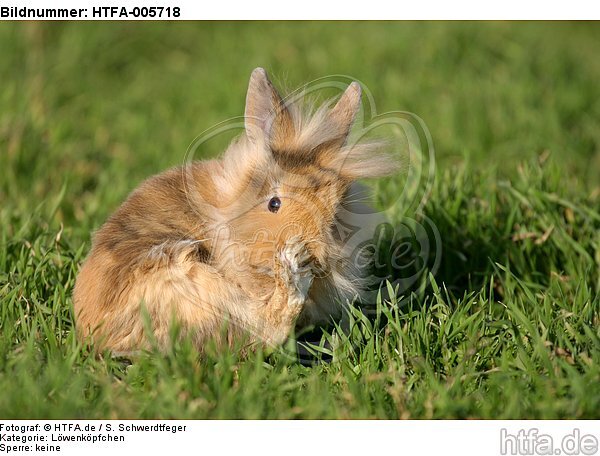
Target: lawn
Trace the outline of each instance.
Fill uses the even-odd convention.
[[[337,23],[209,23],[0,24],[0,418],[600,418],[600,91],[599,26],[585,23]],[[76,274],[90,247],[91,234],[144,178],[183,161],[187,148],[197,135],[219,122],[242,114],[248,76],[255,66],[266,67],[278,85],[293,89],[322,76],[341,74],[358,78],[373,96],[378,112],[397,110],[414,113],[424,120],[435,146],[435,173],[430,194],[421,212],[407,206],[391,212],[391,225],[429,221],[439,233],[438,265],[423,264],[419,282],[397,291],[399,296],[380,300],[376,309],[352,310],[352,330],[344,335],[327,328],[321,341],[334,341],[333,357],[325,344],[312,364],[293,359],[293,345],[268,353],[259,350],[248,355],[210,351],[201,358],[184,340],[168,354],[148,353],[130,363],[82,346],[74,336],[71,294]],[[391,178],[376,187],[378,201],[395,201],[400,183]],[[217,155],[225,141],[214,141],[200,151],[205,157]]]

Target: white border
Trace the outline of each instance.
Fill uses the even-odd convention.
[[[181,7],[181,15],[170,20],[421,20],[425,19],[444,20],[527,20],[532,19],[555,20],[583,20],[600,19],[600,2],[584,0],[557,1],[534,1],[512,0],[489,2],[478,0],[413,0],[409,1],[387,0],[337,0],[333,1],[313,0],[305,0],[290,2],[278,0],[230,0],[226,1],[160,0],[86,0],[82,1],[64,0],[60,1],[36,0],[9,0],[0,3],[2,7],[53,8],[86,8],[115,6],[129,8],[146,6]],[[112,20],[135,20],[135,18],[121,19],[116,17]],[[90,14],[84,20],[94,20]]]
[[[436,454],[465,456],[502,455],[502,436],[508,433],[513,441],[520,431],[523,435],[545,435],[553,440],[553,455],[582,454],[599,454],[597,444],[600,434],[599,421],[527,421],[523,420],[501,421],[185,421],[108,421],[28,421],[0,421],[2,434],[16,434],[7,431],[6,425],[38,425],[38,432],[25,432],[20,435],[44,435],[48,444],[61,446],[59,455],[109,455],[113,456],[138,454],[151,455],[194,454],[305,456],[314,454],[323,455],[425,455]],[[98,442],[94,443],[50,442],[60,436],[95,435],[100,433],[124,436],[124,442]],[[567,437],[570,441],[575,433],[581,439],[585,436],[596,440],[596,452],[566,452],[560,448]],[[177,433],[152,431],[118,432],[119,424],[145,426],[159,425],[186,426],[186,430]],[[534,451],[536,447],[519,447],[509,444],[504,446],[504,454],[545,454]],[[30,448],[29,452],[13,452],[9,454],[36,454]],[[95,431],[90,432],[85,426],[96,426]],[[107,425],[112,427],[112,432],[106,432]],[[97,431],[102,424],[102,432]]]

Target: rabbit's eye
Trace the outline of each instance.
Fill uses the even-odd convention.
[[[268,204],[268,208],[270,212],[277,213],[281,206],[281,201],[278,197],[274,197],[269,200]]]

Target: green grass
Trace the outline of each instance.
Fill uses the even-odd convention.
[[[0,24],[0,264],[0,417],[7,418],[600,418],[600,69],[597,51],[600,31],[594,23],[317,23],[53,24]],[[379,111],[401,110],[414,112],[425,120],[435,143],[438,164],[434,188],[422,214],[406,214],[420,221],[426,215],[441,233],[442,262],[426,288],[405,292],[401,300],[381,301],[374,316],[354,311],[352,331],[337,336],[334,360],[304,367],[284,350],[241,357],[234,353],[211,353],[200,359],[185,341],[167,355],[148,353],[130,365],[80,346],[74,337],[71,292],[78,269],[90,246],[90,235],[143,178],[182,161],[188,145],[203,130],[224,119],[242,114],[247,78],[255,65],[268,68],[276,81],[292,88],[321,76],[346,73],[362,81],[372,92]],[[393,198],[397,182],[378,186],[379,198]],[[207,145],[206,156],[218,154],[220,144]]]

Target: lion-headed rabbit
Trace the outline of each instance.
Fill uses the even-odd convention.
[[[283,342],[295,325],[308,325],[340,317],[345,303],[361,293],[360,271],[352,265],[342,239],[336,235],[336,223],[342,223],[354,196],[354,184],[357,179],[387,175],[395,169],[395,162],[374,143],[349,144],[347,138],[361,104],[361,88],[356,82],[350,84],[337,102],[311,111],[296,103],[283,100],[260,67],[251,74],[246,101],[244,134],[231,144],[220,159],[187,163],[152,177],[141,184],[95,234],[91,251],[79,273],[74,291],[74,305],[78,335],[84,339],[91,336],[98,347],[118,352],[131,352],[148,347],[146,313],[155,340],[163,349],[168,346],[173,322],[201,349],[208,339],[222,337],[225,321],[229,341],[243,334],[258,342],[275,345]]]

